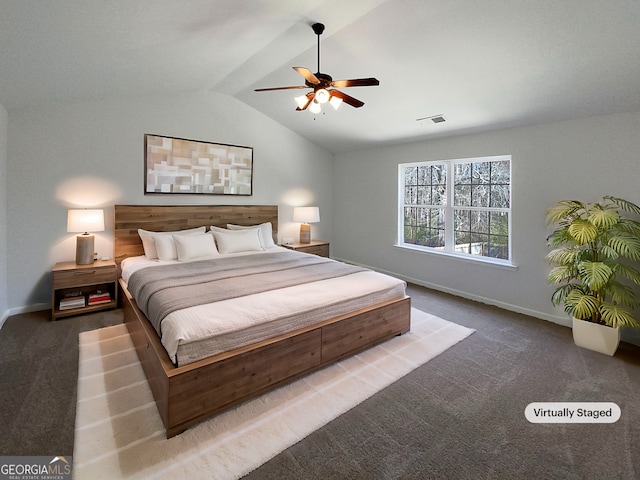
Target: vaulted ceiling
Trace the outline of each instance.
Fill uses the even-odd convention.
[[[640,3],[636,0],[445,0],[179,0],[54,0],[0,0],[0,102],[9,112],[30,105],[110,97],[208,90],[230,95],[335,153],[378,145],[628,111],[640,111]],[[256,93],[256,88],[303,84],[303,78],[291,68],[300,65],[317,72],[317,39],[310,26],[317,21],[327,25],[321,40],[320,70],[336,79],[377,77],[381,86],[342,89],[366,104],[358,109],[343,104],[337,111],[326,107],[321,114],[295,111],[294,97],[304,91],[296,90]],[[418,122],[417,118],[444,115],[446,123]]]

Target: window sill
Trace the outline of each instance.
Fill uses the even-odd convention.
[[[428,249],[423,247],[408,245],[410,244],[394,244],[394,247],[419,253],[423,253],[429,255],[434,255],[448,257],[467,262],[471,262],[475,264],[482,264],[494,267],[502,268],[510,270],[516,270],[518,267],[509,261],[478,256],[473,256],[433,249]]]

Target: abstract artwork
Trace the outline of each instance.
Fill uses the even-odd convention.
[[[145,194],[202,194],[225,195],[252,195],[253,148],[222,144],[145,134]]]

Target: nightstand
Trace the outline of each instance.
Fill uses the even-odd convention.
[[[324,257],[329,257],[329,253],[330,243],[325,241],[319,241],[315,240],[308,243],[298,243],[286,244],[280,245],[289,249],[303,252],[313,254]]]
[[[74,262],[65,262],[57,263],[52,270],[53,279],[52,294],[52,319],[55,320],[59,318],[117,307],[117,269],[114,260],[100,260],[88,265],[79,265]]]

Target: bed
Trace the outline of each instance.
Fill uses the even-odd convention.
[[[359,278],[353,284],[365,289],[367,276],[380,275],[369,271],[340,274],[346,277],[322,279],[302,285],[284,285],[281,291],[251,293],[243,298],[219,301],[226,312],[233,312],[234,305],[239,304],[246,310],[260,297],[285,293],[280,299],[298,303],[284,306],[291,309],[310,298],[308,312],[295,316],[303,323],[295,323],[283,329],[269,327],[269,335],[244,339],[242,343],[219,349],[213,354],[179,358],[169,353],[152,322],[143,311],[147,311],[147,302],[138,305],[129,289],[128,280],[134,284],[136,277],[130,277],[125,268],[125,278],[119,278],[120,297],[125,320],[169,438],[214,415],[287,382],[395,336],[410,330],[410,298],[395,287],[381,296],[361,295],[368,303],[357,302],[325,308],[314,304],[319,285],[325,282],[344,282],[353,278]],[[241,227],[271,223],[273,240],[277,240],[278,206],[157,206],[115,205],[114,242],[115,258],[120,270],[145,254],[138,229],[156,232],[181,231],[203,226],[225,228],[229,223]],[[319,268],[332,261],[275,247],[254,256],[266,264],[284,258],[292,262],[306,262],[302,268]],[[213,303],[190,308],[211,312],[218,306]],[[327,289],[328,296],[341,287]],[[204,262],[192,262],[198,269]],[[180,310],[167,316],[183,315]],[[215,265],[225,260],[212,259]],[[154,269],[144,268],[143,274]]]

